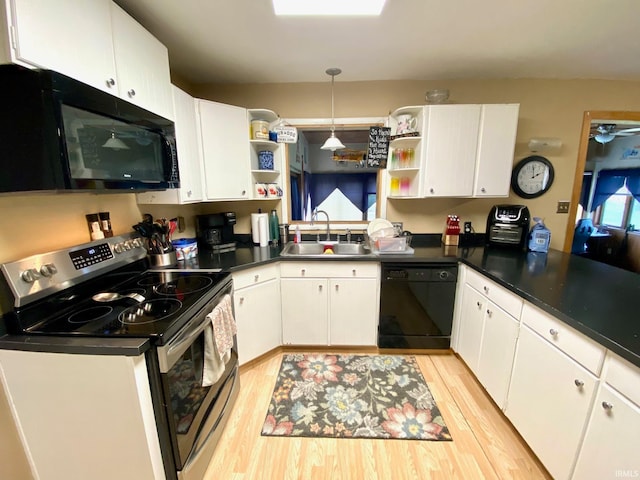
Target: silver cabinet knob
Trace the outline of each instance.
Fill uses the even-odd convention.
[[[486,313],[490,318],[492,315],[492,311],[488,309],[487,308]]]
[[[127,91],[127,95],[131,98],[133,98],[136,94],[135,90],[133,89],[131,89]]]
[[[321,292],[323,288],[324,287],[320,284],[318,287],[318,290]]]
[[[302,268],[304,269],[301,269],[301,274],[303,277],[306,273],[306,269]]]
[[[480,308],[481,310],[482,306],[481,302],[477,301],[477,306],[479,310]]]
[[[254,282],[258,282],[259,280],[259,275],[255,275],[254,278]]]
[[[584,386],[584,381],[583,381],[579,379],[575,379],[574,382],[575,385],[580,388]]]
[[[106,81],[107,86],[110,88],[114,86],[115,84],[115,80],[112,78],[108,78]]]
[[[339,291],[339,286],[337,283],[335,286],[335,290],[336,292]]]
[[[188,192],[187,190],[187,197],[191,197],[193,193],[192,192],[190,189]]]
[[[352,272],[353,276],[356,276],[356,269],[353,269]]]
[[[603,409],[607,410],[608,411],[612,410],[613,406],[612,404],[606,401],[603,401],[602,404]]]
[[[489,287],[485,286],[484,285],[483,290],[486,293],[484,294],[488,294],[489,290]]]
[[[245,300],[245,298],[244,297],[240,297],[239,302],[240,305],[243,305]]]
[[[482,193],[486,193],[486,189],[483,187],[482,186],[481,191]]]
[[[431,194],[435,193],[435,192],[434,188],[430,188],[430,190],[429,190]]]
[[[551,328],[549,331],[550,335],[554,336],[554,337],[558,335],[559,332],[555,329]]]
[[[57,273],[57,269],[54,264],[50,263],[41,266],[40,270],[40,274],[45,277],[50,277],[55,274]]]

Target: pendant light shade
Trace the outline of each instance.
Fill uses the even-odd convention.
[[[129,149],[129,147],[120,139],[116,138],[115,134],[113,131],[110,138],[102,145],[102,147],[109,148],[115,150],[120,150]]]
[[[331,76],[331,99],[332,119],[331,134],[330,136],[321,147],[322,150],[329,150],[333,151],[346,148],[335,135],[334,108],[334,76],[341,74],[341,69],[337,68],[330,68],[326,70],[327,74]]]

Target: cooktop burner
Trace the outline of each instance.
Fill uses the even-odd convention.
[[[124,275],[107,274],[90,286],[73,287],[14,312],[14,333],[23,332],[33,334],[62,335],[117,336],[155,337],[158,343],[162,343],[161,337],[169,331],[174,332],[212,299],[219,287],[229,281],[229,274],[195,271],[146,271],[142,270]],[[92,299],[93,295],[102,292],[114,292],[114,299],[105,304]],[[135,293],[144,297],[143,301],[135,297],[125,295]]]

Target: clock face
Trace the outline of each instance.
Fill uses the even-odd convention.
[[[545,157],[533,156],[524,159],[515,166],[512,177],[512,187],[515,193],[524,198],[534,198],[539,196],[548,191],[553,181],[554,175],[553,166]]]

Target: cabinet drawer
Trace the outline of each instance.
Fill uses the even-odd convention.
[[[631,400],[640,407],[640,368],[633,365],[626,360],[609,351],[605,359],[604,380],[612,387]]]
[[[283,262],[280,266],[280,272],[282,277],[295,278],[312,278],[316,277],[325,278],[376,278],[378,275],[379,264],[375,263],[351,262],[342,262],[310,261],[308,262]]]
[[[602,366],[606,349],[584,335],[547,313],[525,302],[522,312],[522,321],[533,330],[593,373],[599,376]]]
[[[519,296],[512,293],[480,274],[469,268],[466,268],[465,278],[465,282],[471,286],[515,318],[519,320],[522,309],[523,301]]]
[[[235,290],[267,281],[272,279],[276,279],[279,277],[278,272],[278,264],[272,264],[255,268],[253,268],[232,273],[232,276]]]

